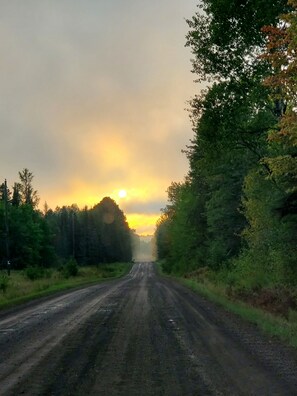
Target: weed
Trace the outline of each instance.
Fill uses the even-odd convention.
[[[203,284],[193,279],[180,279],[181,282],[194,291],[204,296],[211,301],[222,306],[229,311],[241,316],[245,320],[254,323],[265,332],[271,335],[276,336],[292,345],[292,346],[297,347],[297,311],[290,309],[289,314],[289,320],[283,317],[273,315],[273,314],[266,312],[261,309],[253,307],[240,301],[232,299],[227,295],[225,287],[211,283]]]

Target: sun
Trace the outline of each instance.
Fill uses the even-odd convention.
[[[119,189],[118,196],[121,198],[125,198],[127,195],[127,191],[123,189],[121,189],[120,191]]]

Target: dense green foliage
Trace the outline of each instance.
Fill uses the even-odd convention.
[[[124,214],[110,197],[105,197],[100,203],[89,209],[85,207],[82,211],[76,205],[59,207],[54,210],[48,209],[47,204],[43,213],[36,208],[39,200],[37,193],[32,187],[33,174],[26,169],[19,173],[20,182],[13,184],[13,193],[10,192],[5,183],[0,186],[0,261],[2,268],[6,268],[9,259],[11,268],[18,269],[28,268],[28,277],[38,277],[42,271],[34,267],[47,268],[64,264],[64,270],[72,276],[77,272],[76,262],[80,265],[94,265],[100,263],[121,262],[128,262],[132,260],[131,232]]]
[[[168,190],[168,203],[157,225],[156,236],[158,257],[166,260],[165,271],[182,274],[207,267],[232,283],[236,282],[244,287],[248,284],[254,287],[282,284],[297,284],[297,214],[296,83],[297,72],[296,51],[296,34],[297,28],[296,1],[254,0],[248,2],[233,0],[202,0],[201,10],[188,23],[190,29],[187,38],[187,44],[193,51],[193,71],[197,76],[197,80],[210,82],[209,87],[191,101],[191,117],[193,124],[194,137],[187,151],[190,169],[184,183],[173,183]]]

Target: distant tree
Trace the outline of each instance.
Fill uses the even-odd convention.
[[[37,192],[32,186],[33,174],[26,168],[19,173],[20,181],[13,184],[13,196],[7,191],[5,183],[0,184],[0,265],[6,261],[8,256],[7,251],[7,225],[9,221],[9,242],[10,256],[13,268],[22,269],[31,266],[40,266],[49,267],[56,264],[58,257],[63,262],[73,258],[81,265],[90,264],[97,265],[103,262],[132,261],[132,234],[124,214],[110,197],[106,197],[92,209],[85,208],[81,211],[76,204],[69,206],[57,207],[53,212],[45,202],[43,213],[36,208],[39,200]]]
[[[169,212],[164,212],[157,221],[155,234],[156,248],[157,258],[160,259],[168,259],[170,255],[171,250],[171,246],[170,231],[169,232],[170,224],[170,217],[168,213]]]
[[[53,223],[55,223],[55,248],[58,256],[64,259],[70,258],[72,255],[72,243],[71,220],[71,208],[66,206],[61,207],[63,208],[57,207],[54,213],[54,216],[52,220],[52,227],[54,226]]]
[[[10,228],[11,250],[11,257],[13,265],[13,268],[20,269],[30,266],[37,266],[42,264],[41,259],[41,254],[43,234],[41,226],[42,221],[39,212],[35,211],[31,205],[22,205],[18,207],[12,206],[10,213]]]
[[[94,224],[97,231],[98,243],[100,247],[100,255],[104,262],[125,261],[131,261],[132,257],[132,246],[130,229],[126,220],[125,216],[116,203],[110,197],[106,197],[92,209],[92,216],[94,220]]]
[[[46,201],[45,200],[43,210],[44,212],[45,217],[46,216],[49,210],[49,207]]]
[[[6,199],[8,203],[9,202],[11,201],[11,192],[5,185],[5,183],[2,183],[0,186],[0,201],[5,201]]]
[[[19,172],[20,184],[20,190],[22,202],[23,204],[27,204],[32,206],[33,208],[37,207],[37,206],[39,202],[39,198],[36,190],[33,189],[32,183],[34,176],[32,172],[31,172],[26,168],[24,168],[23,171]]]
[[[21,184],[16,182],[15,182],[13,186],[13,190],[12,199],[11,201],[12,205],[17,207],[22,203],[21,190]]]

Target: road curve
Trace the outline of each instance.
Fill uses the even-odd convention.
[[[152,396],[222,395],[235,396],[245,395],[274,396],[297,395],[297,352],[263,336],[254,326],[243,322],[236,317],[193,293],[174,281],[157,276],[153,263],[134,264],[130,273],[125,278],[73,291],[0,314],[0,395],[72,395],[119,395]]]

